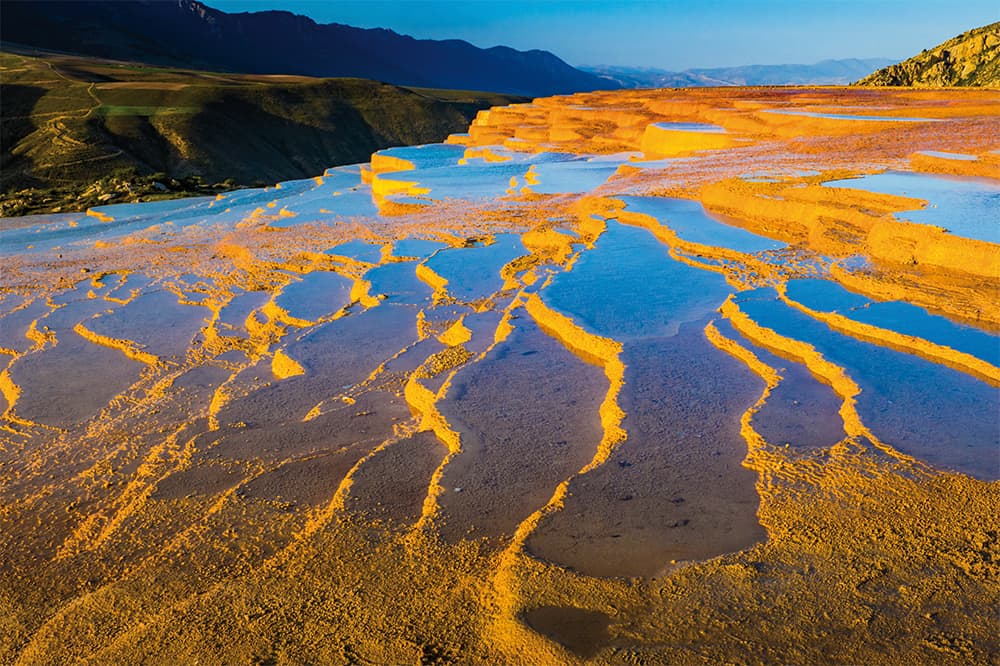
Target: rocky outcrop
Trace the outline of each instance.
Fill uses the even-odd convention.
[[[923,52],[909,59],[877,71],[856,83],[855,85],[933,87],[970,86],[995,87],[1000,86],[1000,22],[971,30],[955,37],[932,49]]]

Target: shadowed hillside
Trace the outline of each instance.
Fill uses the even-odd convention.
[[[858,85],[932,87],[969,86],[1000,87],[1000,21],[961,34],[932,49],[923,52],[909,59],[882,69],[857,82]]]
[[[25,2],[4,0],[0,33],[4,42],[106,58],[138,61],[165,66],[261,74],[292,74],[319,77],[359,77],[403,85],[468,90],[486,90],[533,96],[540,96],[617,87],[607,81],[571,67],[551,53],[539,50],[519,51],[501,45],[483,50],[461,40],[419,40],[384,29],[363,29],[337,24],[320,25],[308,18],[282,11],[227,14],[193,0],[154,1],[150,0]]]
[[[208,193],[239,186],[313,176],[334,165],[365,161],[375,149],[440,141],[450,133],[463,131],[479,109],[520,99],[498,94],[404,88],[361,79],[322,79],[288,76],[223,75],[55,55],[30,55],[6,52],[0,55],[2,71],[2,160],[0,164],[0,216],[85,207],[101,202],[134,200],[140,197]]]

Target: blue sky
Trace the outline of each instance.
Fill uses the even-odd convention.
[[[206,4],[228,12],[282,9],[308,16],[321,23],[335,22],[364,27],[385,27],[420,38],[462,38],[482,48],[501,44],[520,49],[538,48],[552,51],[573,65],[598,64],[647,66],[675,70],[688,68],[756,64],[809,63],[828,58],[869,57],[906,58],[968,29],[1000,20],[1000,2],[993,0],[762,0],[756,2],[732,0],[682,2],[671,0],[219,0],[206,0]]]

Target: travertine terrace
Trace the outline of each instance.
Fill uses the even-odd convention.
[[[368,164],[334,168],[315,178],[194,200],[108,206],[80,213],[2,222],[0,299],[0,663],[400,663],[623,664],[782,663],[991,664],[1000,652],[996,616],[1000,576],[998,435],[1000,368],[1000,92],[785,88],[590,93],[489,110],[446,144],[381,151]]]

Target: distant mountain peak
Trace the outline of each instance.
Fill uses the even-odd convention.
[[[886,59],[863,59],[852,58],[834,60],[830,59],[811,64],[748,65],[731,67],[705,68],[694,68],[678,72],[648,67],[586,66],[581,69],[611,80],[626,88],[699,87],[757,85],[845,85],[862,75],[893,61]]]

